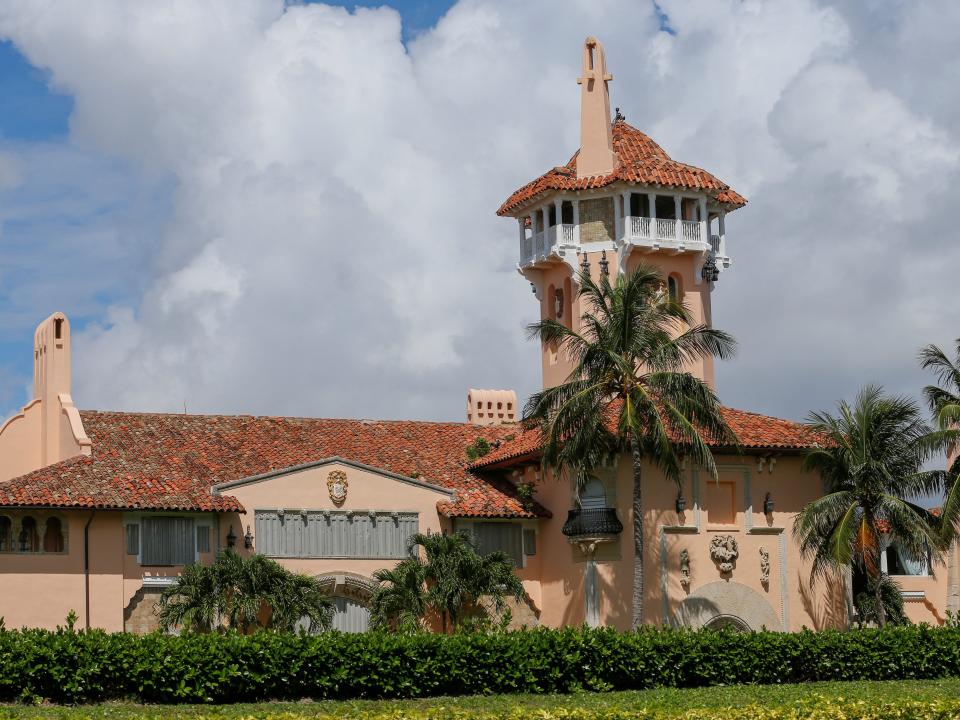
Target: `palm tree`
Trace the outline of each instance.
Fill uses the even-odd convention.
[[[228,549],[220,555],[212,565],[191,564],[186,566],[177,584],[165,590],[161,597],[158,609],[160,624],[165,628],[177,626],[208,633],[225,623],[230,627],[246,633],[258,628],[271,628],[292,633],[305,618],[311,632],[329,627],[332,615],[332,604],[315,578],[289,571],[271,559],[258,555],[246,558]]]
[[[885,395],[880,387],[866,386],[858,394],[852,406],[844,401],[839,403],[837,416],[822,412],[810,414],[809,426],[827,440],[822,446],[812,449],[804,456],[803,469],[820,473],[828,493],[804,507],[795,519],[793,531],[804,556],[812,561],[811,582],[833,570],[851,570],[863,573],[874,592],[874,609],[878,625],[884,627],[886,619],[882,594],[884,586],[881,562],[884,535],[897,544],[911,560],[924,560],[940,551],[933,515],[910,500],[942,484],[944,472],[922,470],[929,453],[927,439],[931,428],[923,421],[918,405],[908,398]]]
[[[695,325],[687,306],[663,293],[664,281],[657,268],[642,263],[632,274],[618,276],[613,284],[604,273],[597,282],[586,272],[579,275],[579,295],[584,308],[579,331],[549,318],[530,326],[529,334],[568,353],[577,364],[564,383],[532,395],[525,408],[524,417],[539,424],[544,438],[543,464],[558,474],[566,468],[581,482],[589,470],[625,451],[631,453],[633,465],[633,627],[643,623],[644,557],[642,485],[643,461],[650,461],[679,486],[682,457],[687,456],[716,478],[716,466],[706,439],[733,446],[737,439],[726,424],[715,391],[684,368],[691,362],[708,357],[728,358],[734,354],[735,342],[729,334],[703,325]]]
[[[920,351],[921,366],[933,372],[940,384],[926,386],[922,391],[936,422],[936,429],[931,434],[929,440],[932,450],[946,449],[948,456],[954,456],[944,484],[945,496],[940,515],[942,532],[941,541],[947,548],[960,531],[960,482],[956,481],[960,473],[960,422],[960,337],[956,341],[956,359],[952,360],[938,346],[931,344]]]
[[[422,628],[422,621],[428,606],[425,585],[425,566],[418,556],[401,560],[394,569],[380,569],[373,574],[377,584],[372,594],[370,602],[371,616],[371,626],[375,629],[388,629],[401,632],[412,632]]]
[[[504,553],[498,551],[482,555],[478,554],[465,533],[417,533],[409,539],[410,558],[404,559],[392,570],[381,570],[374,574],[379,583],[370,600],[373,626],[408,631],[422,626],[422,619],[429,608],[441,618],[442,632],[458,630],[464,618],[488,617],[490,609],[500,613],[505,607],[505,598],[511,596],[520,601],[524,596],[523,584],[514,572],[512,560]]]
[[[185,566],[176,586],[166,589],[163,593],[157,608],[160,624],[162,628],[178,627],[198,632],[210,632],[217,627],[225,609],[225,598],[220,589],[219,577],[212,567],[198,564],[191,564]]]

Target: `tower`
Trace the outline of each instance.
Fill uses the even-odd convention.
[[[531,284],[540,305],[541,318],[554,318],[573,328],[581,316],[577,295],[577,273],[587,264],[592,275],[631,272],[641,261],[659,267],[669,292],[684,302],[697,323],[711,324],[711,294],[722,271],[730,266],[725,237],[725,214],[745,205],[747,200],[706,170],[675,161],[646,134],[627,124],[620,114],[610,121],[609,83],[614,79],[607,71],[603,46],[592,36],[584,41],[581,77],[581,147],[565,165],[556,167],[515,191],[498,210],[498,215],[516,218],[519,226],[520,254],[518,270]],[[565,380],[574,366],[558,347],[542,347],[543,384],[547,388]],[[714,386],[713,358],[707,358],[688,369]]]

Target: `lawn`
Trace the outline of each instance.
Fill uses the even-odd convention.
[[[874,708],[892,704],[944,701],[960,698],[960,678],[950,680],[829,683],[774,686],[726,686],[690,689],[658,689],[631,692],[443,698],[418,700],[241,704],[213,706],[149,706],[119,703],[74,707],[43,706],[39,707],[0,706],[0,718],[61,718],[68,720],[87,718],[118,720],[150,718],[162,719],[219,718],[328,718],[332,719],[411,718],[436,720],[480,718],[487,720],[498,718],[571,718],[644,716],[669,718],[685,716],[726,718],[730,715],[722,710],[752,706],[759,710],[796,709],[791,718],[807,717],[810,711],[816,717],[879,718],[888,714],[877,714]],[[937,712],[909,717],[954,718],[953,709],[942,709]],[[845,715],[835,714],[830,704],[843,703]]]

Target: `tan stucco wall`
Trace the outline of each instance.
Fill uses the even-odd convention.
[[[222,492],[238,498],[249,512],[222,523],[222,537],[224,542],[231,521],[236,536],[241,539],[249,527],[255,537],[254,514],[256,510],[284,509],[382,511],[417,512],[420,532],[440,532],[445,526],[437,511],[436,502],[450,498],[448,493],[341,463],[330,463],[273,477],[252,483],[226,489]],[[375,570],[396,565],[396,560],[351,558],[347,559],[302,559],[276,558],[279,562],[293,570],[313,575],[335,572],[350,572],[369,578]],[[338,506],[331,500],[327,482],[328,474],[336,469],[347,473],[348,491],[344,504]]]
[[[756,457],[717,457],[720,482],[733,484],[733,522],[718,524],[709,520],[712,509],[716,518],[717,495],[710,495],[709,476],[691,470],[684,472],[684,493],[688,507],[681,518],[675,511],[676,487],[648,463],[644,465],[645,577],[645,621],[656,624],[673,623],[683,601],[706,585],[719,581],[744,586],[761,597],[780,621],[780,629],[821,628],[845,624],[846,611],[839,585],[809,586],[809,569],[792,540],[791,528],[795,512],[821,492],[819,479],[801,472],[799,457],[781,456],[770,473],[768,463],[759,471]],[[537,497],[554,511],[554,518],[543,523],[542,535],[541,580],[544,610],[541,620],[546,625],[579,624],[585,620],[584,587],[584,557],[559,533],[572,497],[568,482],[549,479],[538,485]],[[602,473],[615,491],[615,501],[624,530],[618,540],[597,550],[601,622],[622,629],[630,628],[632,584],[632,470],[628,457],[623,457],[617,469]],[[715,535],[729,535],[736,539],[739,555],[730,574],[721,574],[710,554],[710,542]],[[688,589],[680,584],[679,559],[681,548],[690,554],[691,582]],[[767,549],[770,561],[770,582],[761,584],[760,547]],[[776,507],[770,518],[762,514],[763,497],[770,490]]]

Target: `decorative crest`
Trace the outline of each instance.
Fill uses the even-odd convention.
[[[332,470],[328,475],[327,482],[329,495],[333,503],[339,507],[344,503],[347,497],[348,482],[346,473],[342,470]]]

